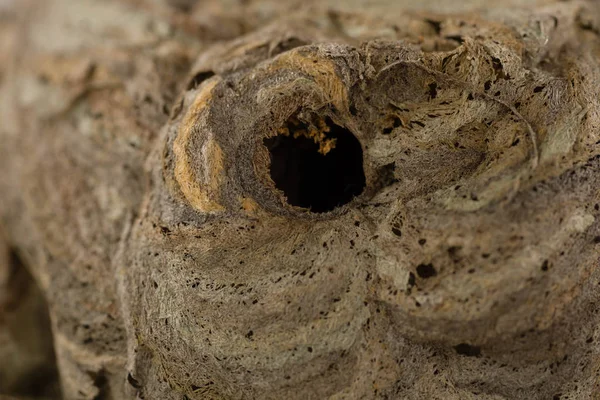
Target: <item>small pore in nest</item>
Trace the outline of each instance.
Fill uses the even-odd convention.
[[[270,175],[277,188],[282,191],[290,205],[308,209],[315,213],[322,213],[331,211],[337,207],[348,203],[363,192],[366,182],[363,166],[363,154],[360,142],[349,130],[335,124],[328,118],[324,119],[320,118],[313,124],[303,123],[293,116],[284,127],[280,128],[277,136],[264,139],[264,144],[270,152]]]
[[[204,71],[196,74],[194,76],[190,81],[187,86],[187,90],[192,90],[197,88],[204,81],[210,78],[215,75],[213,71]]]
[[[435,268],[432,264],[421,264],[417,266],[416,271],[419,277],[425,279],[433,277],[437,275],[437,272]]]
[[[128,383],[133,387],[136,389],[140,389],[141,387],[141,386],[138,380],[133,377],[131,373],[128,373],[127,378]]]
[[[481,354],[481,350],[479,346],[476,346],[464,343],[463,343],[456,345],[454,348],[456,352],[460,355],[466,356],[469,357],[479,357]]]
[[[437,89],[438,87],[436,82],[435,82],[428,84],[429,91],[429,95],[430,99],[435,99],[437,96]]]

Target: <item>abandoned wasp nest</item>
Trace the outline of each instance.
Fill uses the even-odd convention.
[[[108,2],[53,0],[39,9],[24,1],[19,16],[0,32],[7,39],[2,51],[14,60],[0,68],[0,108],[3,121],[0,155],[0,220],[7,243],[47,300],[62,394],[66,399],[591,399],[600,398],[599,298],[600,171],[600,9],[594,1],[510,1],[502,9],[473,0],[451,5],[435,2],[383,1],[364,9],[364,2],[309,4],[302,7],[270,1],[231,2],[157,1]]]

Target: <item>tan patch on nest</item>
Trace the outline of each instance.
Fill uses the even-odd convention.
[[[216,77],[207,81],[201,88],[200,92],[184,118],[177,137],[174,143],[173,149],[176,159],[174,175],[184,196],[191,206],[202,212],[212,212],[225,210],[223,206],[213,199],[217,198],[222,181],[223,161],[223,154],[221,148],[213,139],[209,139],[200,150],[189,147],[194,125],[212,97],[212,91],[221,79]],[[210,166],[210,170],[206,171],[203,177],[199,177],[193,167],[192,158],[192,151],[199,151],[206,161],[203,165]]]

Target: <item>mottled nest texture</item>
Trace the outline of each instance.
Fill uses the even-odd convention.
[[[21,398],[188,400],[303,399],[577,400],[600,399],[600,4],[593,1],[396,1],[89,0],[3,1],[0,9],[0,393]]]

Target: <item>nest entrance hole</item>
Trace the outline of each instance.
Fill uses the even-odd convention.
[[[318,120],[313,124],[303,123],[292,117],[276,136],[264,139],[264,144],[270,152],[270,175],[277,188],[282,191],[290,205],[308,209],[315,213],[324,213],[348,203],[363,192],[366,182],[363,166],[363,154],[360,142],[349,130],[334,123],[328,118]]]

